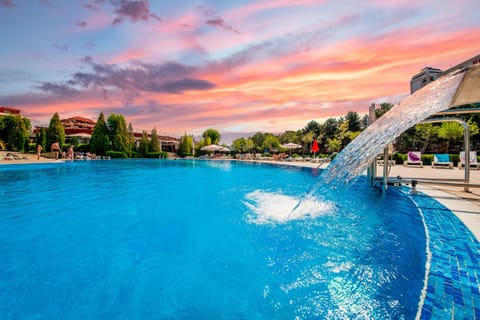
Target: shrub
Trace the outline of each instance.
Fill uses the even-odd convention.
[[[431,165],[431,163],[432,163],[434,159],[434,155],[432,154],[422,154],[421,158],[423,163],[423,165]]]
[[[127,158],[127,154],[125,152],[119,151],[108,151],[107,150],[106,155],[111,157],[112,158]]]
[[[450,158],[450,162],[451,160],[454,164],[454,166],[457,166],[458,162],[460,162],[460,155],[458,154],[449,154]]]
[[[90,151],[90,147],[89,144],[79,144],[76,149],[77,150],[75,151],[82,152],[86,153]]]
[[[162,152],[152,152],[146,153],[145,157],[148,158],[155,158],[166,159],[167,157],[167,152],[166,152],[160,151]]]
[[[140,152],[135,151],[131,151],[130,156],[130,158],[143,158],[142,154],[138,153]]]
[[[406,154],[398,153],[394,153],[392,156],[392,158],[395,162],[395,164],[403,164],[406,159],[407,159],[407,155]]]
[[[28,148],[25,149],[27,153],[36,153],[36,143],[28,143]]]

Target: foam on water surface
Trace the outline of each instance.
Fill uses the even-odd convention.
[[[300,198],[286,195],[281,193],[267,192],[257,190],[246,195],[245,205],[252,211],[247,217],[249,222],[258,224],[273,223],[285,223],[292,220],[297,220],[313,218],[332,212],[335,206],[332,202],[324,201],[318,198],[310,197],[303,199],[301,203],[293,213],[293,209],[299,204]]]

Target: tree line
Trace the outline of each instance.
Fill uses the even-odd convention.
[[[272,153],[284,151],[280,145],[291,142],[301,145],[301,149],[295,151],[303,155],[310,154],[313,138],[317,139],[321,154],[328,154],[340,151],[366,128],[368,124],[368,115],[360,116],[357,112],[349,111],[344,116],[337,118],[328,118],[322,124],[314,120],[307,123],[304,128],[296,130],[289,130],[279,134],[264,132],[257,132],[252,136],[235,139],[230,146],[234,152],[243,153],[247,152],[256,153]],[[458,122],[445,122],[437,124],[418,124],[401,134],[397,139],[395,145],[395,151],[402,153],[412,150],[418,150],[424,153],[447,153],[451,151],[457,153],[463,149],[463,128]],[[470,139],[472,151],[480,149],[480,137],[479,133],[480,119],[480,114],[456,115],[468,123],[470,131]],[[202,135],[201,139],[195,146],[195,155],[201,154],[201,147],[213,143],[217,144],[222,136],[216,129],[208,129]],[[179,152],[181,156],[193,154],[193,136],[185,134],[180,141]],[[394,107],[391,103],[382,103],[375,111],[376,118],[380,117]],[[477,104],[463,107],[480,107]]]
[[[367,127],[367,114],[362,117],[356,112],[350,111],[344,116],[337,118],[328,118],[322,124],[314,120],[307,123],[304,128],[296,130],[289,130],[279,134],[264,132],[258,132],[251,136],[234,140],[230,147],[235,152],[273,153],[282,151],[281,145],[290,142],[299,144],[303,147],[298,151],[301,155],[309,154],[313,138],[317,139],[321,153],[326,154],[340,151]],[[93,130],[89,145],[78,145],[78,141],[74,137],[70,143],[83,150],[100,155],[110,154],[117,157],[151,156],[156,157],[161,153],[159,139],[155,127],[149,134],[143,130],[141,140],[137,149],[132,124],[127,124],[122,114],[111,114],[106,120],[103,113],[100,113]],[[423,153],[458,152],[463,149],[463,127],[455,122],[445,122],[440,124],[418,124],[401,134],[396,140],[395,149],[404,153],[410,150],[419,150]],[[29,135],[31,128],[30,120],[19,115],[7,115],[0,117],[0,138],[8,149],[18,151],[27,151],[33,147],[29,143]],[[220,131],[210,128],[203,132],[200,141],[195,141],[193,136],[186,133],[181,137],[178,152],[180,156],[202,155],[201,147],[211,144],[219,144],[221,137]],[[51,144],[57,141],[63,146],[65,145],[65,132],[57,112],[51,119],[47,129],[41,129],[36,136],[36,144],[42,145],[43,149],[49,151]],[[476,150],[480,149],[480,137],[479,133],[480,119],[480,114],[456,115],[469,124],[471,149]],[[383,103],[374,111],[378,119],[394,106],[389,103]],[[467,107],[480,107],[479,103]]]
[[[73,145],[78,151],[89,152],[99,155],[109,155],[115,157],[125,158],[130,157],[167,157],[160,149],[160,144],[156,128],[152,129],[149,136],[146,130],[142,132],[142,136],[138,149],[136,145],[132,123],[127,126],[124,116],[119,114],[111,114],[106,120],[102,111],[99,116],[94,127],[89,143],[84,145],[79,144],[77,138],[72,137],[67,145],[66,140],[65,129],[57,112],[55,113],[50,120],[48,128],[42,128],[36,132],[35,143],[29,144],[29,136],[31,129],[30,120],[19,115],[9,115],[0,117],[0,140],[5,141],[7,149],[15,151],[25,152],[35,150],[36,145],[41,145],[44,151],[49,152],[52,144],[58,141],[63,150],[68,145]]]

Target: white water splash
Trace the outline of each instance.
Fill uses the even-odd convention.
[[[247,217],[248,222],[257,224],[278,223],[285,223],[292,220],[311,219],[332,212],[335,207],[333,203],[327,201],[323,201],[317,198],[310,197],[302,200],[302,204],[296,209],[294,214],[292,214],[292,210],[296,207],[299,202],[299,198],[293,197],[278,193],[271,193],[257,190],[246,195],[245,205],[252,211]]]

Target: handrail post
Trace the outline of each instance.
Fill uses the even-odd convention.
[[[458,123],[462,125],[464,129],[464,140],[465,162],[465,166],[464,187],[464,191],[469,193],[469,187],[468,185],[470,181],[470,140],[469,142],[470,136],[468,123],[461,119],[457,118],[436,118],[432,119],[427,119],[419,123],[440,123],[449,121],[453,121]]]
[[[464,190],[465,192],[469,192],[469,187],[468,185],[470,181],[470,153],[469,128],[468,123],[463,122],[462,124],[464,127],[464,141],[465,147],[464,145],[465,155],[465,183]]]

